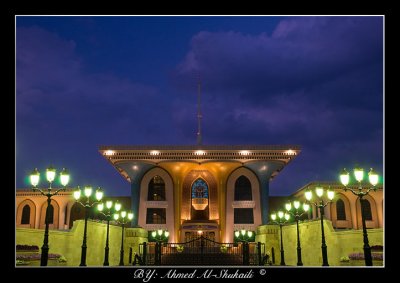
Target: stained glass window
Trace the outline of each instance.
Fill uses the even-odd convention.
[[[198,179],[193,183],[192,188],[192,199],[199,198],[208,198],[208,186],[206,182],[202,179]]]

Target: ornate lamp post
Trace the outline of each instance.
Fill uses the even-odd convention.
[[[342,189],[345,191],[350,190],[354,195],[358,196],[360,202],[362,222],[363,232],[363,241],[364,245],[363,247],[364,251],[365,265],[368,266],[373,266],[371,250],[369,243],[365,220],[365,216],[364,211],[362,208],[362,201],[364,196],[368,195],[371,190],[377,191],[376,185],[377,185],[379,178],[378,174],[371,168],[369,174],[368,172],[369,181],[372,187],[363,187],[361,183],[364,177],[364,170],[361,168],[354,168],[354,174],[355,178],[358,183],[358,188],[357,190],[347,187],[350,178],[349,173],[345,169],[341,172],[340,177],[341,182],[345,187]]]
[[[247,242],[253,237],[253,233],[254,232],[243,229],[239,231],[235,231],[235,237],[236,237],[238,241]]]
[[[114,208],[112,207],[114,202],[110,201],[106,201],[106,206],[107,210],[103,213],[104,207],[104,203],[99,203],[97,208],[100,213],[106,217],[107,221],[107,227],[106,240],[105,253],[103,266],[109,266],[109,223],[111,219],[111,216],[114,211],[117,212],[121,209],[121,204],[117,201],[114,206]]]
[[[120,259],[119,266],[124,266],[124,244],[123,246],[124,240],[124,232],[125,224],[132,220],[133,218],[133,213],[129,212],[128,214],[126,211],[121,211],[120,215],[119,213],[114,214],[114,219],[119,223],[122,225],[122,236],[120,254]]]
[[[283,242],[282,231],[282,227],[290,218],[290,214],[286,213],[285,213],[282,211],[278,211],[278,219],[276,213],[272,213],[271,216],[272,222],[279,224],[280,230],[280,236],[281,260],[280,265],[285,265],[284,252]]]
[[[39,191],[42,195],[47,197],[47,205],[45,219],[45,231],[43,245],[41,249],[42,253],[41,254],[41,261],[40,266],[47,266],[48,258],[48,252],[49,248],[48,246],[49,224],[49,213],[51,202],[51,197],[57,195],[60,191],[65,190],[70,178],[69,174],[65,168],[61,171],[60,176],[60,181],[63,187],[63,188],[59,189],[52,193],[51,185],[55,178],[56,174],[56,170],[51,165],[46,171],[46,178],[49,183],[49,187],[46,192],[37,187],[40,179],[40,174],[37,168],[31,173],[30,178],[31,185],[33,186],[32,191]]]
[[[159,229],[156,231],[152,231],[151,236],[158,242],[167,241],[169,236],[169,232],[165,230]]]
[[[322,244],[321,246],[323,263],[322,266],[329,266],[328,261],[327,250],[327,246],[325,240],[324,228],[323,224],[324,208],[333,200],[334,196],[334,191],[330,189],[327,190],[326,193],[328,200],[324,201],[323,197],[325,190],[321,187],[315,187],[315,192],[318,198],[318,201],[316,202],[311,201],[313,195],[312,191],[308,189],[305,193],[305,198],[306,196],[307,201],[314,205],[317,209],[318,207],[320,211],[321,225],[321,230]]]
[[[297,230],[297,265],[299,266],[303,266],[301,253],[301,249],[299,231],[299,220],[301,216],[307,212],[308,212],[309,208],[309,204],[305,203],[303,203],[303,212],[300,213],[299,209],[300,207],[300,202],[298,201],[294,201],[293,203],[294,211],[292,211],[292,205],[289,201],[285,206],[287,212],[294,216],[295,218]]]
[[[76,191],[74,191],[74,197],[77,203],[81,204],[85,209],[85,213],[84,232],[82,245],[81,260],[80,266],[86,266],[86,255],[87,247],[86,243],[87,239],[87,221],[89,214],[89,209],[96,204],[101,200],[103,196],[103,192],[100,188],[100,187],[96,190],[95,197],[97,201],[94,201],[94,200],[90,198],[92,194],[92,187],[88,186],[85,186],[84,190],[84,196],[86,197],[86,201],[82,202],[79,200],[81,196],[81,191],[79,187],[79,185]]]

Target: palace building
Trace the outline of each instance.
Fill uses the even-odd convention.
[[[101,146],[99,151],[131,186],[131,207],[134,214],[133,226],[139,226],[149,231],[157,229],[167,229],[170,233],[169,242],[181,242],[191,238],[199,232],[214,240],[224,242],[232,242],[235,230],[244,229],[256,231],[257,227],[269,223],[269,182],[291,161],[300,153],[300,146],[255,145],[239,146],[233,145],[227,146],[196,145],[198,146]]]

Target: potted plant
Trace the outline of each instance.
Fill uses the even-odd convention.
[[[228,249],[226,245],[222,245],[220,248],[220,250],[222,253],[226,253]]]
[[[184,249],[185,248],[181,245],[177,245],[176,249],[178,253],[181,253]]]

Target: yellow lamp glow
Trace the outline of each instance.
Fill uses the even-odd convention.
[[[131,220],[133,219],[133,213],[129,212],[131,213],[128,213],[128,219]]]
[[[60,179],[61,183],[64,187],[69,183],[70,177],[70,176],[68,172],[64,167],[63,169],[60,173]]]
[[[241,235],[244,236],[246,232],[246,230],[242,229],[241,231]]]
[[[294,201],[293,204],[296,210],[297,209],[300,207],[300,202],[298,201]]]
[[[274,222],[275,221],[277,216],[276,213],[272,213],[274,214],[271,214],[271,218]]]
[[[165,231],[164,234],[167,239],[169,236],[169,232],[167,231]]]
[[[161,236],[163,232],[162,228],[161,230],[160,228],[157,232],[159,236]]]
[[[253,234],[253,232],[252,231],[248,231],[247,233],[249,238],[251,238]]]
[[[286,213],[285,214],[285,219],[288,220],[290,219],[290,214]]]
[[[310,205],[306,203],[303,204],[303,209],[304,211],[308,211],[310,207]]]
[[[235,231],[235,236],[238,238],[240,236],[240,232],[239,231]]]
[[[354,170],[354,174],[357,181],[360,182],[363,180],[364,174],[364,170],[361,168],[355,168]]]
[[[285,206],[286,210],[289,211],[291,210],[291,203],[289,202],[290,203],[286,203]]]
[[[46,177],[48,181],[49,183],[50,181],[50,183],[54,181],[56,173],[56,169],[51,166],[48,166],[50,167],[46,169]]]
[[[118,201],[118,199],[115,204],[115,209],[117,212],[120,211],[120,210],[122,206]]]
[[[81,190],[80,192],[79,186],[74,192],[74,197],[77,201],[79,199],[81,195]]]
[[[119,214],[117,213],[113,215],[114,219],[117,220],[119,219]]]
[[[305,197],[309,202],[312,198],[312,191],[308,189],[305,193]]]
[[[379,177],[379,176],[371,167],[370,170],[368,174],[370,183],[372,183],[370,184],[374,186],[378,183]]]
[[[322,197],[323,193],[323,188],[321,187],[317,187],[316,186],[315,191],[318,197]]]
[[[105,204],[101,203],[100,204],[99,203],[97,207],[99,211],[103,211],[104,207],[104,205]]]
[[[335,194],[333,190],[329,189],[328,188],[327,195],[329,200],[333,200]]]
[[[30,177],[30,181],[33,187],[36,187],[38,185],[40,178],[40,174],[37,168],[35,168],[31,174]]]
[[[124,218],[126,217],[127,213],[126,211],[122,211],[121,213],[121,217]]]
[[[151,235],[152,235],[153,238],[155,238],[157,234],[157,232],[156,231],[152,231]]]
[[[349,173],[346,169],[345,167],[340,174],[340,179],[341,183],[345,186],[347,186],[349,182]]]
[[[106,201],[106,207],[109,209],[112,207],[113,203],[112,201]]]
[[[104,194],[100,187],[98,187],[98,189],[96,191],[96,197],[97,201],[100,201],[103,197]]]
[[[278,211],[278,216],[281,220],[284,216],[284,215],[283,211]]]
[[[87,185],[84,189],[84,193],[86,197],[90,197],[92,193],[92,187],[88,186]]]

